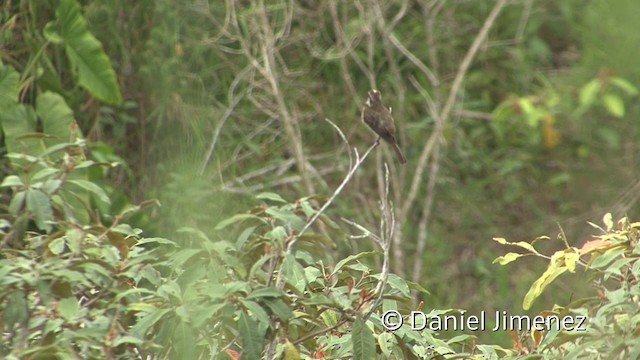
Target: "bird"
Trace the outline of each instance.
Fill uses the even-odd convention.
[[[381,92],[375,89],[374,89],[368,92],[368,98],[362,110],[362,121],[379,136],[378,141],[381,138],[392,146],[399,160],[400,164],[405,164],[407,161],[397,142],[396,135],[396,129],[394,124],[394,120],[391,114],[392,110],[391,107],[388,108],[383,105]]]

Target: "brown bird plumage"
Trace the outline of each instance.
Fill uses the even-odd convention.
[[[403,154],[396,140],[396,131],[393,118],[391,114],[391,108],[386,108],[382,103],[381,93],[377,90],[373,89],[368,94],[368,99],[362,111],[362,121],[370,127],[377,135],[388,143],[391,144],[401,164],[405,164],[407,160]]]

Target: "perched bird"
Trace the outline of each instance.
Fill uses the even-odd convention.
[[[382,97],[379,91],[374,89],[368,92],[368,98],[362,112],[362,119],[365,124],[374,131],[377,135],[388,143],[391,144],[401,164],[405,164],[407,160],[403,154],[396,140],[396,131],[393,118],[391,114],[391,109],[384,106],[382,102]]]

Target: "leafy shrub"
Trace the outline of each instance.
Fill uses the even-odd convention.
[[[604,216],[604,228],[591,224],[602,233],[579,248],[570,246],[565,239],[565,248],[557,251],[550,256],[541,254],[533,246],[537,240],[548,240],[548,237],[541,237],[530,243],[522,242],[510,243],[500,237],[496,239],[499,243],[520,247],[528,253],[509,253],[495,260],[504,265],[524,256],[530,255],[550,260],[547,269],[532,285],[523,302],[523,308],[528,309],[548,285],[565,272],[575,272],[577,268],[584,268],[585,277],[593,282],[597,296],[576,300],[565,306],[556,306],[551,310],[541,312],[541,316],[586,316],[586,331],[568,331],[554,328],[547,332],[533,330],[529,332],[530,337],[525,341],[514,338],[516,344],[523,354],[538,353],[550,358],[572,359],[579,358],[609,358],[634,359],[640,357],[640,344],[638,330],[640,326],[640,285],[638,281],[640,277],[640,222],[631,223],[627,218],[622,218],[615,224],[610,213]]]
[[[159,246],[149,248],[150,244],[171,243],[167,240],[139,238],[141,231],[126,224],[125,219],[140,208],[134,206],[115,216],[107,226],[93,204],[97,202],[110,203],[109,197],[100,186],[83,178],[83,171],[90,167],[111,166],[85,159],[84,141],[80,139],[48,145],[45,140],[51,140],[46,133],[33,133],[43,150],[39,155],[8,153],[17,174],[6,176],[0,187],[11,190],[11,200],[4,210],[1,222],[2,238],[0,245],[0,310],[2,317],[0,324],[0,352],[11,358],[76,358],[135,357],[147,341],[135,332],[136,314],[145,312],[150,302],[162,302],[154,290],[160,285],[161,277],[158,270]],[[64,107],[62,100],[57,106]]]
[[[418,285],[370,266],[363,261],[383,254],[379,252],[365,252],[349,256],[332,265],[325,251],[334,246],[332,239],[322,234],[304,232],[316,213],[308,197],[289,203],[274,193],[263,193],[256,197],[266,202],[246,213],[238,214],[218,224],[216,231],[229,234],[215,242],[204,234],[193,229],[182,229],[199,240],[203,250],[193,256],[177,281],[186,285],[182,302],[194,312],[188,312],[186,324],[190,324],[189,334],[197,333],[201,336],[185,337],[182,351],[192,351],[200,345],[199,356],[224,350],[231,358],[302,358],[343,359],[429,358],[441,354],[455,354],[472,336],[463,335],[450,340],[438,340],[436,332],[428,329],[421,332],[409,329],[407,325],[393,332],[387,332],[380,319],[383,310],[400,310],[404,316],[411,311],[411,290],[427,292]],[[456,313],[455,310],[433,310],[428,316]],[[326,217],[322,220],[331,230],[340,229]],[[364,236],[377,237],[366,231]],[[207,319],[216,319],[213,326]]]

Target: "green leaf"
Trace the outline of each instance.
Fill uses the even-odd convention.
[[[20,191],[14,195],[9,205],[9,213],[15,216],[19,215],[18,214],[21,210],[23,206],[25,199],[27,191]]]
[[[64,143],[58,143],[46,149],[43,153],[38,156],[41,158],[45,158],[50,155],[64,150],[66,151],[68,149],[77,147],[77,145],[76,144],[66,143],[62,142]],[[71,132],[68,132],[67,136],[71,136]]]
[[[56,319],[52,319],[48,320],[45,326],[43,333],[45,335],[51,332],[55,332],[62,328],[62,326],[65,322],[63,319],[59,318],[54,318]]]
[[[242,344],[243,354],[243,358],[250,359],[260,359],[264,340],[265,339],[264,334],[259,330],[262,329],[258,326],[257,322],[243,312],[241,312],[239,317],[238,326],[239,333]]]
[[[598,79],[594,79],[585,85],[580,91],[580,106],[589,106],[593,104],[595,98],[601,87],[600,81]]]
[[[26,199],[27,209],[32,212],[35,218],[36,226],[40,229],[49,232],[52,226],[49,222],[53,221],[53,213],[49,197],[41,191],[36,189],[28,189]]]
[[[19,82],[19,73],[12,67],[0,64],[0,113],[1,113],[17,105],[18,104]]]
[[[351,255],[337,263],[335,268],[331,274],[330,276],[333,276],[339,272],[344,266],[346,264],[352,261],[354,261],[364,257],[369,256],[376,254],[376,252],[363,252],[355,255]]]
[[[50,242],[48,245],[49,250],[55,255],[58,255],[64,252],[65,248],[65,239],[64,237],[60,237]]]
[[[352,342],[354,359],[357,360],[367,360],[376,359],[376,350],[375,339],[371,330],[361,318],[357,317],[354,322],[351,337]]]
[[[275,228],[265,234],[265,237],[273,241],[277,244],[281,245],[284,244],[284,240],[289,236],[286,229],[282,226],[276,226]]]
[[[266,298],[262,300],[267,306],[279,319],[285,322],[293,317],[293,313],[286,303],[280,299],[270,298]]]
[[[552,257],[547,269],[531,286],[523,301],[523,310],[529,310],[534,301],[539,297],[543,290],[560,275],[568,270],[565,264],[565,255],[564,251],[557,251]]]
[[[174,241],[163,238],[155,237],[151,237],[153,238],[143,238],[137,241],[136,246],[138,246],[149,243],[160,244],[167,245],[171,245],[175,247],[179,246],[174,242]]]
[[[198,338],[194,330],[189,323],[182,321],[177,324],[178,325],[173,327],[173,343],[175,354],[179,354],[179,357],[183,359],[198,359],[197,353],[198,347],[196,346],[196,342]]]
[[[309,283],[315,282],[317,279],[319,283],[323,283],[324,276],[322,272],[317,268],[315,267],[309,266],[305,268],[304,269],[304,273],[306,282]]]
[[[192,257],[200,253],[202,251],[198,249],[183,249],[174,254],[171,259],[171,264],[176,267],[181,267]]]
[[[156,311],[157,309],[154,304],[144,303],[139,302],[137,303],[132,303],[127,305],[126,308],[127,310],[137,312],[143,312],[150,313]]]
[[[299,230],[305,225],[304,221],[290,210],[291,209],[272,207],[266,209],[265,213],[281,221],[286,224],[290,224],[294,229]]]
[[[446,341],[447,344],[463,343],[469,339],[471,338],[472,340],[473,336],[465,334],[461,335],[459,335],[452,338]]]
[[[15,324],[19,323],[23,323],[27,321],[28,317],[28,306],[25,294],[20,291],[14,291],[10,293],[10,295],[6,296],[6,302],[2,313],[2,317],[5,324],[11,327]]]
[[[64,40],[57,31],[56,23],[52,21],[48,23],[45,26],[43,33],[44,37],[49,41],[57,45],[58,45],[62,44]]]
[[[493,240],[501,244],[506,245],[516,246],[525,249],[534,253],[538,254],[538,253],[533,246],[529,243],[523,241],[517,242],[509,242],[505,240],[507,239],[495,237],[497,238],[493,238]]]
[[[397,343],[394,336],[389,332],[383,332],[378,335],[378,337],[377,342],[383,354],[388,358],[390,358],[391,354],[392,347],[396,345]]]
[[[500,349],[500,347],[496,345],[476,345],[477,349],[481,352],[483,360],[484,359],[499,359],[499,356],[496,349]]]
[[[306,305],[326,305],[330,306],[335,305],[335,301],[325,295],[321,294],[315,294],[317,295],[313,295],[307,300],[302,300],[302,302]]]
[[[90,92],[94,97],[111,104],[119,104],[122,99],[114,70],[99,41],[88,30],[86,21],[80,11],[80,4],[75,0],[61,0],[56,11],[56,20],[59,37],[63,41],[67,55],[73,67],[77,72],[79,84]],[[48,33],[52,36],[53,32],[51,29]]]
[[[233,223],[244,221],[244,220],[253,219],[258,220],[266,224],[266,222],[261,218],[257,216],[250,214],[238,214],[231,217],[220,222],[215,226],[215,230],[218,231],[223,229],[230,225],[235,224]]]
[[[35,173],[31,179],[32,182],[35,181],[48,177],[54,174],[58,173],[59,169],[51,168],[47,167]]]
[[[67,241],[67,245],[71,251],[75,255],[79,255],[82,248],[82,241],[84,238],[84,232],[81,230],[76,228],[72,228],[66,231],[65,237]]]
[[[501,256],[495,259],[492,263],[498,263],[501,265],[505,265],[516,260],[518,258],[524,256],[523,254],[513,253],[508,253],[503,256]]]
[[[302,199],[300,203],[302,209],[305,214],[307,219],[310,219],[316,212],[312,206],[308,199],[304,198],[306,199]]]
[[[252,226],[244,229],[240,235],[239,235],[235,245],[238,250],[241,250],[245,243],[248,239],[253,233],[257,227],[258,226]]]
[[[119,233],[127,236],[128,237],[135,237],[139,236],[142,232],[143,231],[137,228],[135,229],[131,227],[131,225],[124,223],[122,223],[112,228],[113,232]]]
[[[625,112],[625,108],[624,103],[620,97],[614,94],[605,94],[603,97],[603,101],[605,106],[609,112],[614,116],[620,118],[624,116]]]
[[[299,351],[293,343],[287,339],[285,343],[284,355],[283,360],[300,360],[301,358]]]
[[[390,274],[389,273],[387,282],[392,288],[397,290],[401,292],[403,296],[410,297],[410,290],[408,285],[406,281],[397,275],[395,274]]]
[[[633,84],[629,82],[624,79],[617,77],[612,77],[611,79],[610,77],[610,82],[627,93],[629,95],[634,96],[638,94],[638,90]]]
[[[535,238],[535,239],[531,241],[531,245],[534,245],[536,242],[544,240],[548,240],[552,239],[548,236],[542,235],[544,236],[539,236]]]
[[[0,112],[0,123],[4,132],[4,139],[8,153],[24,154],[36,156],[41,152],[42,148],[40,141],[37,139],[23,137],[36,131],[37,116],[32,107],[20,104]]]
[[[98,197],[101,201],[109,205],[111,202],[108,196],[104,190],[100,187],[92,182],[85,180],[68,180],[68,183],[74,184],[92,193]]]
[[[61,300],[58,305],[57,309],[61,316],[68,321],[75,319],[79,312],[80,311],[80,307],[76,298],[71,296],[70,298],[66,298]]]
[[[591,266],[596,269],[601,269],[606,267],[614,260],[621,256],[625,253],[624,249],[616,249],[614,250],[608,251],[601,255],[597,254],[594,254],[593,259],[591,263]]]
[[[288,252],[283,260],[282,269],[283,274],[287,282],[297,289],[298,291],[303,292],[306,287],[306,281],[304,268],[302,266],[299,262],[297,262],[294,255]]]
[[[410,281],[407,281],[408,285],[409,285],[410,289],[415,290],[425,295],[431,295],[431,293],[418,283]]]
[[[258,194],[255,199],[264,200],[270,200],[275,202],[286,203],[288,202],[285,200],[279,195],[275,193],[269,192],[265,192]]]
[[[158,288],[157,294],[167,300],[181,300],[181,290],[179,285],[174,281],[172,280],[165,283]]]
[[[131,334],[140,337],[144,337],[151,327],[158,321],[166,316],[170,311],[169,309],[158,309],[154,308],[154,310],[145,315],[137,321],[135,325],[131,329]],[[132,308],[131,304],[128,308]],[[145,305],[152,305],[148,304],[142,304]]]
[[[253,299],[257,299],[267,297],[279,297],[283,295],[282,291],[275,287],[267,287],[265,288],[261,288],[254,291],[249,294],[246,298],[248,300]]]
[[[124,344],[143,345],[145,341],[145,340],[132,336],[120,336],[113,341],[113,346],[116,347],[122,344]]]
[[[49,179],[43,183],[40,189],[50,196],[54,195],[59,189],[62,184],[62,180],[56,179]]]
[[[4,179],[0,187],[10,187],[15,186],[17,187],[24,186],[24,184],[20,178],[18,176],[14,175],[9,175],[4,178]]]
[[[55,147],[50,151],[46,154],[55,152],[70,146],[69,141],[72,141],[72,133],[80,131],[71,129],[75,123],[73,112],[61,95],[47,91],[36,98],[36,112],[41,121],[43,133],[52,136],[45,139],[45,143],[47,147]]]
[[[267,324],[270,322],[269,317],[269,316],[265,310],[257,303],[253,301],[243,300],[245,299],[240,299],[240,301],[245,308],[250,311],[253,315],[253,317],[257,318],[260,322]]]

